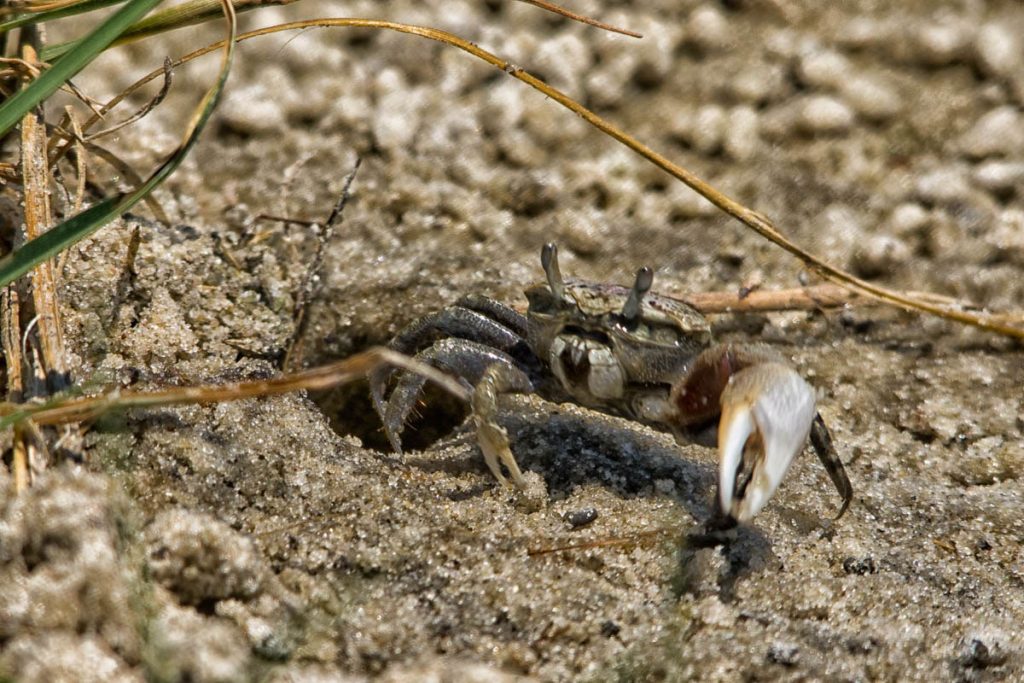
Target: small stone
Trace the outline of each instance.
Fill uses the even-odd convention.
[[[849,78],[852,71],[852,67],[849,61],[840,53],[830,50],[815,50],[807,53],[802,56],[797,66],[797,75],[804,84],[813,88],[833,89],[838,87]]]
[[[799,126],[804,132],[813,134],[824,133],[840,133],[849,130],[854,120],[854,114],[848,106],[834,97],[820,95],[807,98],[802,104],[799,114]]]
[[[948,22],[925,25],[919,28],[913,37],[914,56],[918,62],[930,66],[937,67],[946,66],[964,59],[968,54],[968,50],[973,37],[969,26],[959,22]]]
[[[567,512],[563,517],[568,524],[574,529],[583,527],[592,523],[598,518],[599,514],[596,508],[592,507],[587,507],[580,509]]]
[[[728,21],[721,11],[712,5],[705,4],[698,7],[691,13],[687,22],[687,33],[689,42],[704,51],[710,52],[727,48],[731,41],[733,33],[730,29]]]
[[[905,203],[896,207],[889,216],[887,223],[890,232],[900,237],[905,237],[919,233],[930,222],[930,214],[924,207],[915,203]]]
[[[688,137],[693,148],[704,154],[712,154],[720,148],[724,128],[726,122],[724,109],[716,105],[705,105],[698,110],[692,121]]]
[[[865,16],[858,16],[849,21],[838,30],[836,37],[837,44],[843,47],[861,50],[891,42],[894,34],[894,27],[892,23]]]
[[[967,155],[974,158],[993,156],[1008,156],[1024,152],[1024,119],[1014,106],[1006,105],[992,110],[984,115],[960,138],[959,147]]]
[[[842,565],[845,573],[851,575],[861,575],[874,574],[877,570],[874,560],[871,556],[861,557],[851,557],[844,558]]]
[[[785,82],[787,77],[781,68],[774,65],[758,64],[751,64],[728,81],[726,85],[731,96],[740,101],[755,105],[781,98],[788,93]]]
[[[967,669],[983,669],[1003,664],[1007,658],[1007,654],[1002,646],[998,641],[992,640],[988,643],[980,637],[966,637],[960,641],[958,654],[955,662],[961,667]]]
[[[589,71],[593,62],[593,54],[589,48],[577,34],[563,33],[551,39],[541,42],[534,56],[537,63],[544,66],[546,78],[551,84],[562,89],[573,91],[578,89],[578,82],[581,76]]]
[[[160,674],[165,680],[174,680],[203,682],[252,680],[252,672],[249,667],[251,659],[250,648],[239,630],[226,620],[217,618],[207,618],[192,610],[171,605],[165,608],[149,627],[156,636],[152,645],[161,665]]]
[[[1024,42],[1019,34],[1014,32],[1004,25],[995,23],[984,24],[979,30],[974,45],[975,59],[981,71],[991,76],[1008,77],[1024,69]]]
[[[1024,162],[993,160],[983,163],[975,168],[972,175],[975,184],[991,192],[1000,193],[1010,192],[1016,188],[1024,188]]]
[[[729,112],[725,126],[725,131],[723,147],[728,156],[737,161],[746,161],[753,157],[760,145],[759,128],[759,117],[756,111],[752,107],[744,105],[734,108]]]
[[[971,192],[964,173],[960,168],[947,166],[939,168],[923,175],[918,179],[915,189],[918,197],[926,202],[933,204],[940,204],[964,200]]]
[[[286,124],[285,105],[281,98],[275,97],[265,84],[258,82],[235,89],[229,89],[217,109],[217,114],[226,127],[240,134],[258,136],[271,134],[283,130]]]
[[[1006,209],[1001,212],[996,219],[994,227],[984,235],[984,241],[993,248],[992,260],[1012,263],[1016,265],[1024,265],[1024,210],[1018,209]]]
[[[614,621],[609,620],[601,623],[601,634],[603,637],[610,638],[618,635],[621,631],[621,627]]]
[[[899,113],[902,108],[901,98],[895,90],[877,79],[867,76],[856,76],[846,80],[839,85],[839,90],[844,100],[851,105],[859,115],[870,121],[883,121]]]
[[[372,122],[373,133],[378,145],[383,149],[392,150],[408,147],[421,127],[422,111],[426,105],[427,90],[414,88],[404,89],[397,88],[382,95],[376,108],[376,115]]]
[[[906,243],[901,239],[887,235],[875,235],[868,238],[854,253],[851,264],[854,271],[863,278],[872,278],[893,273],[910,258],[911,252]]]

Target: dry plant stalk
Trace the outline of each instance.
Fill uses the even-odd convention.
[[[174,388],[154,391],[126,391],[115,389],[96,396],[80,398],[68,398],[58,397],[45,404],[0,404],[0,427],[27,421],[40,425],[66,424],[92,419],[110,410],[164,406],[183,404],[206,404],[289,393],[302,390],[325,390],[361,379],[376,369],[388,365],[417,374],[433,382],[463,401],[469,400],[472,393],[455,379],[434,367],[387,348],[375,347],[334,363],[269,379]]]
[[[673,162],[565,94],[517,66],[451,33],[437,29],[381,20],[349,18],[298,21],[264,28],[240,34],[235,38],[237,42],[285,31],[332,27],[365,28],[388,30],[422,37],[455,47],[499,69],[542,93],[579,116],[593,126],[685,184],[719,208],[758,234],[800,259],[809,270],[845,289],[889,305],[938,317],[1024,340],[1024,313],[976,311],[958,301],[947,305],[948,300],[938,295],[896,291],[865,281],[842,269],[832,265],[785,237],[771,219],[725,195],[690,171]],[[108,111],[129,95],[165,72],[160,68],[141,78],[107,103],[101,111]],[[218,42],[192,52],[174,61],[175,67],[223,47],[223,42]],[[95,117],[84,125],[87,130],[95,121]]]
[[[341,197],[336,203],[319,236],[313,260],[306,273],[302,286],[298,292],[293,319],[293,329],[281,367],[286,371],[302,366],[303,339],[308,326],[308,307],[314,297],[323,266],[326,246],[332,238],[337,225],[341,222],[343,211],[350,198],[350,190],[361,163],[361,159],[357,157],[354,167],[344,181]]]
[[[555,4],[542,0],[518,0],[521,2],[561,15],[574,21],[592,26],[607,31],[617,33],[638,39],[643,38],[642,34],[629,30],[617,27],[571,11]]]
[[[28,278],[12,284],[7,288],[2,300],[1,333],[7,365],[8,397],[17,400],[64,388],[68,373],[53,262],[47,261],[32,271]],[[46,128],[35,112],[29,112],[21,120],[21,163],[24,206],[24,228],[16,236],[16,241],[22,242],[36,238],[51,226],[50,177],[46,154]],[[43,469],[48,459],[44,441],[29,425],[17,425],[13,435],[13,465],[15,489],[20,491],[30,483],[33,472]],[[25,44],[21,51],[26,62],[34,62],[36,55],[32,46]],[[23,299],[18,291],[29,292]]]

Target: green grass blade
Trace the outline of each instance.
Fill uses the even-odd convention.
[[[185,2],[161,10],[132,25],[112,45],[119,45],[143,39],[150,36],[213,20],[223,15],[220,0],[186,0]],[[273,6],[290,4],[299,0],[233,0],[236,13],[241,13]],[[40,52],[40,58],[45,61],[59,58],[75,44],[70,42],[45,46]]]
[[[0,23],[0,34],[4,33],[22,26],[36,24],[88,12],[126,1],[124,0],[82,0],[84,1],[69,6],[47,11],[23,14],[13,19]]]
[[[216,106],[228,76],[235,46],[236,24],[234,13],[229,3],[225,3],[229,27],[223,60],[217,81],[208,91],[196,111],[179,148],[153,172],[142,185],[129,193],[124,193],[104,200],[28,242],[19,249],[0,259],[0,287],[5,286],[47,259],[83,239],[104,225],[127,211],[147,195],[179,166],[194,145]]]
[[[68,52],[27,87],[14,95],[0,106],[0,135],[5,134],[19,122],[21,118],[87,65],[125,30],[151,10],[161,0],[129,0],[129,2],[82,40],[76,42]]]

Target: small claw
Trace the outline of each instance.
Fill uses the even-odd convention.
[[[477,429],[478,441],[486,463],[497,480],[504,486],[509,486],[509,482],[501,470],[501,464],[505,465],[516,487],[526,489],[527,483],[510,448],[507,431],[497,424],[496,417],[498,395],[509,392],[529,392],[532,387],[526,375],[512,365],[502,365],[497,363],[488,367],[477,384],[471,401],[473,420]]]
[[[510,487],[510,483],[501,470],[501,463],[507,468],[516,487],[522,489],[526,487],[526,482],[511,451],[506,430],[495,423],[476,417],[475,422],[477,428],[478,442],[488,468],[503,487]]]
[[[805,446],[815,415],[815,397],[813,389],[792,369],[780,363],[763,363],[746,368],[733,375],[721,396],[722,411],[718,431],[718,441],[720,456],[719,501],[723,512],[739,522],[749,521],[767,502],[776,490],[794,458]]]

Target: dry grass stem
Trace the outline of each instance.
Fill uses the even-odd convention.
[[[520,1],[560,15],[575,21],[608,31],[639,39],[643,38],[642,34],[636,32],[611,25],[571,11],[553,3],[548,2],[544,0],[518,0]]]
[[[387,348],[375,347],[334,363],[270,379],[175,388],[153,391],[124,391],[116,389],[97,396],[81,398],[57,398],[46,404],[36,405],[7,403],[0,406],[0,412],[4,417],[0,427],[29,420],[38,425],[64,424],[92,419],[110,410],[164,406],[180,404],[204,404],[289,393],[302,390],[325,390],[361,379],[377,368],[388,365],[418,374],[437,384],[461,400],[469,401],[470,391],[453,378],[438,369]]]
[[[345,179],[341,195],[320,233],[312,262],[306,273],[303,284],[298,293],[293,320],[293,331],[287,349],[282,366],[285,372],[302,366],[302,340],[308,325],[308,306],[314,297],[323,266],[326,245],[330,243],[337,225],[341,222],[343,211],[350,198],[350,190],[362,160],[357,158],[353,168]]]
[[[237,42],[280,32],[321,27],[375,28],[419,36],[458,48],[494,66],[542,93],[581,117],[590,124],[682,182],[722,210],[758,234],[800,259],[808,269],[828,280],[890,305],[929,314],[1019,339],[1024,339],[1024,318],[1012,313],[973,312],[961,305],[950,306],[935,303],[935,294],[924,297],[888,289],[863,280],[828,263],[785,237],[770,219],[723,194],[691,172],[665,157],[565,94],[511,63],[453,34],[436,29],[380,20],[339,18],[298,21],[255,30],[237,35]],[[160,69],[152,72],[130,86],[107,104],[108,108],[164,72]],[[176,66],[222,48],[222,41],[191,52],[175,61]]]

